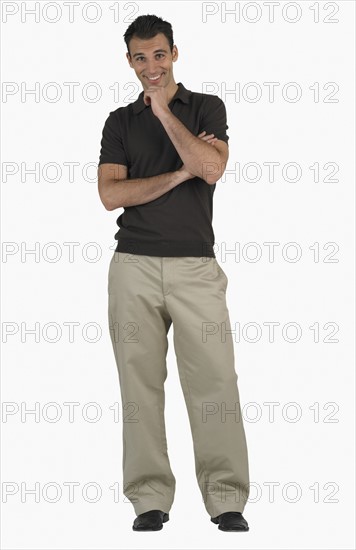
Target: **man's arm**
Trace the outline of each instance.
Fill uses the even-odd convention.
[[[114,210],[120,207],[128,207],[147,203],[154,200],[183,182],[193,177],[183,167],[176,171],[164,173],[159,175],[150,177],[133,179],[127,179],[127,166],[119,164],[108,163],[104,163],[98,166],[98,189],[101,201],[107,210]]]
[[[190,173],[184,164],[178,170],[150,177],[133,179],[127,179],[128,170],[126,165],[117,163],[110,163],[104,162],[98,166],[98,189],[101,200],[107,210],[113,210],[120,207],[125,207],[138,205],[147,203],[159,197],[185,181],[193,178],[194,174]],[[213,149],[218,141],[212,134],[206,135],[202,135],[206,132],[200,132],[198,139],[208,143]]]
[[[228,146],[223,140],[217,140],[214,147],[209,146],[209,144],[194,136],[184,125],[169,109],[164,109],[157,115],[171,140],[184,164],[189,172],[205,181],[209,184],[215,183],[222,175],[225,170],[228,157]]]

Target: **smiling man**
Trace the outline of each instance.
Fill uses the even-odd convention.
[[[176,481],[169,462],[164,418],[167,336],[172,323],[174,331],[174,344],[180,380],[192,433],[196,476],[205,507],[213,522],[223,531],[246,531],[250,528],[242,514],[249,495],[249,476],[246,440],[241,414],[230,322],[226,299],[228,278],[216,259],[212,224],[213,196],[217,182],[224,172],[228,158],[228,140],[225,104],[218,96],[189,91],[181,82],[175,83],[172,64],[178,60],[178,49],[174,44],[171,24],[153,15],[139,16],[123,34],[127,48],[126,59],[144,88],[135,101],[110,113],[103,128],[98,172],[98,189],[101,201],[108,211],[123,207],[124,211],[118,218],[117,246],[110,263],[108,282],[110,333],[119,376],[123,411],[123,492],[133,505],[137,516],[133,524],[134,531],[161,530],[168,517],[174,498]]]

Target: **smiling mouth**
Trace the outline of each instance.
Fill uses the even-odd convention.
[[[147,77],[149,76],[145,77],[151,82],[154,82],[159,81],[161,77],[164,73],[161,73],[161,74],[153,78]]]

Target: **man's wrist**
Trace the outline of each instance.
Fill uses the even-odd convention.
[[[165,109],[160,110],[158,114],[157,113],[157,117],[163,124],[163,121],[170,117],[174,116],[170,109],[168,107]]]
[[[173,179],[173,187],[174,187],[187,180],[188,178],[187,174],[182,170],[177,170],[173,172],[172,171]]]

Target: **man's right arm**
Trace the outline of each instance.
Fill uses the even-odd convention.
[[[107,210],[114,210],[120,207],[128,207],[147,203],[154,200],[183,182],[194,177],[182,166],[179,170],[150,177],[133,179],[127,179],[127,166],[120,164],[104,163],[98,166],[98,189],[101,201]]]

